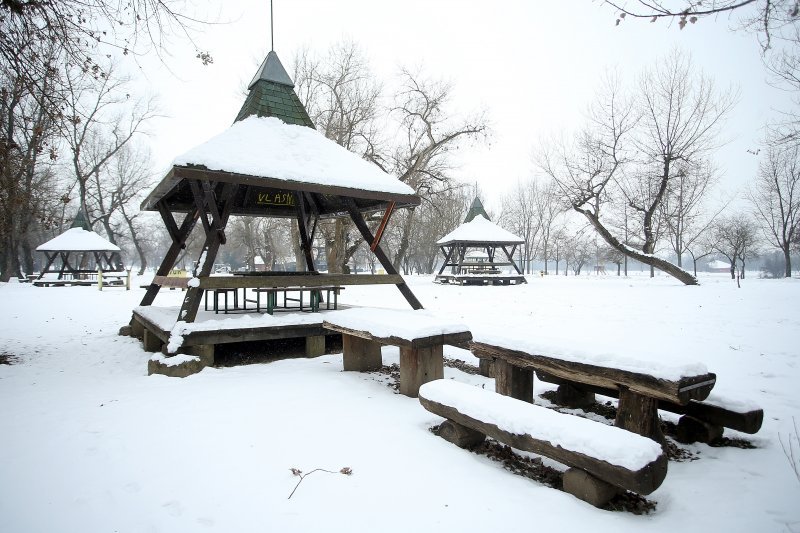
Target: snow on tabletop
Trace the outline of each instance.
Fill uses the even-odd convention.
[[[36,251],[120,251],[120,248],[106,240],[96,233],[92,231],[88,231],[81,228],[71,228],[54,238],[37,247]]]
[[[415,194],[411,188],[368,162],[326,138],[315,130],[307,127],[287,124],[277,118],[252,116],[234,124],[225,131],[175,159],[173,164],[177,166],[202,165],[209,169],[298,182],[335,186],[398,194]]]
[[[738,398],[733,398],[719,394],[712,390],[711,394],[702,402],[705,404],[711,405],[732,411],[741,413],[759,410],[761,407],[755,403],[746,399]]]
[[[166,357],[159,353],[150,358],[151,360],[157,362],[166,366],[178,366],[183,363],[188,362],[200,361],[200,358],[198,356],[183,354],[177,354],[170,357]]]
[[[531,354],[578,363],[616,369],[636,373],[647,374],[663,380],[676,381],[684,377],[690,377],[707,374],[709,369],[702,363],[669,364],[661,361],[671,361],[675,358],[667,353],[661,353],[660,348],[636,344],[630,347],[622,343],[615,344],[616,348],[613,352],[603,346],[595,345],[592,338],[581,336],[550,337],[532,329],[522,332],[496,328],[479,327],[472,330],[473,341]]]
[[[531,404],[456,381],[440,379],[421,385],[419,396],[428,400],[453,407],[466,416],[492,424],[509,433],[519,435],[527,434],[569,451],[584,454],[636,472],[658,458],[662,452],[661,446],[653,440],[618,428],[580,417],[559,413],[553,410]]]
[[[463,323],[442,319],[424,311],[399,310],[370,308],[354,308],[334,312],[325,317],[326,321],[338,326],[357,331],[367,331],[375,337],[385,338],[394,337],[411,341],[415,339],[447,334],[459,333],[469,331],[469,327]]]
[[[483,217],[483,215],[479,215],[469,222],[461,225],[441,239],[436,244],[441,244],[456,241],[491,242],[502,243],[521,243],[523,239],[502,228]]]

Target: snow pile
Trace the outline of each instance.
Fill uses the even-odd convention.
[[[415,194],[411,188],[358,156],[325,137],[315,130],[307,127],[287,124],[277,118],[251,116],[234,124],[225,131],[175,159],[173,165],[178,166],[201,165],[209,169],[296,182],[342,187],[398,194]]]
[[[581,417],[565,415],[553,410],[534,405],[473,386],[449,380],[437,380],[424,384],[419,391],[419,396],[434,402],[453,407],[463,415],[494,425],[510,434],[523,435],[527,434],[538,440],[542,440],[568,451],[579,453],[636,471],[658,459],[662,452],[661,446],[651,439],[611,426],[606,425]]]
[[[377,337],[383,338],[394,337],[410,341],[417,339],[435,336],[469,331],[469,327],[460,322],[442,319],[424,311],[401,311],[389,309],[369,308],[361,308],[336,311],[325,317],[325,321],[337,326],[358,331],[366,331]]]
[[[77,228],[71,228],[54,238],[37,247],[36,251],[120,251],[120,248],[103,238],[95,232]]]
[[[479,215],[469,222],[461,225],[438,241],[437,244],[442,245],[449,244],[455,242],[490,242],[504,244],[520,244],[524,242],[520,237],[504,229],[483,217],[483,215]]]
[[[166,366],[178,366],[184,363],[189,362],[199,362],[200,358],[197,356],[185,354],[177,354],[171,357],[167,357],[160,353],[153,355],[150,360],[157,362]]]

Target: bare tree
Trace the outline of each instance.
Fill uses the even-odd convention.
[[[578,137],[572,146],[543,152],[539,159],[539,166],[557,182],[572,209],[582,214],[608,244],[627,256],[671,275],[686,284],[697,284],[696,278],[681,268],[654,255],[664,226],[665,202],[680,183],[678,177],[688,166],[698,164],[716,148],[719,126],[735,101],[731,93],[719,93],[703,74],[695,74],[689,59],[675,51],[655,69],[645,72],[640,80],[637,106],[622,95],[612,79],[590,113],[587,127]],[[614,212],[626,214],[626,230],[629,226],[628,209],[636,215],[637,238],[636,247],[626,244],[634,239],[614,235]]]
[[[755,227],[753,221],[747,216],[740,213],[719,218],[713,226],[713,240],[716,251],[725,257],[730,263],[730,273],[732,279],[736,279],[737,269],[737,261],[741,266],[738,274],[743,277],[746,259],[756,252],[757,241]]]
[[[509,194],[502,199],[502,213],[500,219],[504,227],[522,238],[524,242],[521,249],[522,259],[521,267],[529,274],[531,273],[532,263],[537,254],[539,246],[539,237],[542,230],[542,215],[540,208],[544,202],[538,197],[544,194],[542,188],[534,177],[523,182],[519,181]]]
[[[765,237],[770,244],[780,249],[783,253],[785,269],[785,277],[791,277],[792,273],[791,254],[792,244],[795,240],[800,220],[800,147],[795,145],[784,150],[772,148],[767,151],[766,158],[762,160],[755,185],[748,195],[755,216]]]
[[[332,46],[324,57],[313,56],[308,50],[301,50],[295,59],[295,81],[298,95],[308,112],[318,131],[341,146],[360,155],[374,151],[377,143],[377,128],[375,124],[380,109],[379,104],[382,88],[372,72],[363,51],[352,41],[342,41]],[[338,218],[321,224],[320,228],[326,244],[328,271],[340,273],[348,271],[347,263],[358,248],[362,240],[346,219]],[[304,260],[298,250],[299,242],[294,244],[297,256]],[[347,242],[348,235],[353,235],[351,242]]]
[[[393,115],[399,118],[400,130],[398,143],[389,155],[382,155],[375,148],[366,154],[367,158],[379,165],[385,171],[395,175],[414,190],[416,194],[424,197],[436,192],[446,191],[455,187],[450,178],[450,151],[456,148],[462,140],[473,139],[486,135],[487,127],[483,115],[479,115],[455,121],[447,109],[452,90],[451,86],[441,82],[424,79],[419,75],[404,69],[401,74],[402,84],[392,111]],[[409,249],[411,232],[415,211],[407,211],[403,225],[399,227],[400,237],[393,261],[395,268],[399,268]]]
[[[63,122],[63,133],[70,152],[71,173],[77,187],[80,206],[85,206],[94,220],[102,223],[111,242],[117,241],[110,225],[113,205],[104,201],[103,174],[105,168],[132,139],[141,132],[146,122],[157,115],[153,99],[129,105],[130,94],[125,92],[126,79],[114,77],[113,67],[108,66],[108,74],[104,73],[96,77],[88,77],[79,71],[73,70],[66,78],[68,110]],[[95,203],[90,202],[90,196],[94,196]]]

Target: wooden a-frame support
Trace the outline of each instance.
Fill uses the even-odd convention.
[[[346,203],[349,214],[367,244],[372,246],[376,241],[357,206],[352,198],[347,198]],[[422,305],[405,282],[395,284],[414,310],[423,309]],[[386,272],[393,275],[399,275],[399,274],[383,251],[378,243],[374,248],[374,253]]]

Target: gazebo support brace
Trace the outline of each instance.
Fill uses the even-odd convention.
[[[202,265],[198,265],[199,270],[195,269],[194,276],[200,278],[209,277],[220,246],[225,240],[224,232],[233,204],[234,193],[238,186],[227,182],[223,188],[220,196],[223,206],[221,214],[218,209],[216,196],[212,191],[210,195],[195,195],[196,205],[199,211],[205,216],[207,206],[212,213],[213,225],[209,224],[204,245],[200,257],[205,259]],[[202,299],[203,289],[190,286],[187,290],[177,320],[190,323],[194,321]]]
[[[454,248],[453,246],[448,247],[447,253],[445,252],[445,248],[443,245],[440,249],[445,257],[444,262],[437,275],[441,275],[442,273],[448,265]]]
[[[511,252],[508,251],[505,246],[501,246],[502,249],[506,255],[512,265],[515,269],[519,275],[523,275],[523,273],[517,265],[513,258],[513,254],[516,249],[517,245],[513,245],[512,248]]]
[[[199,213],[199,209],[196,208],[187,213],[180,227],[177,226],[171,213],[161,201],[158,205],[160,213],[169,233],[172,238],[172,242],[161,264],[156,272],[156,276],[167,276],[174,265],[181,250],[185,247],[185,243],[188,238],[198,219]],[[140,304],[142,306],[146,306],[151,305],[160,289],[160,285],[151,284],[148,288]]]
[[[37,279],[41,279],[44,275],[44,274],[49,272],[49,268],[53,263],[59,253],[55,252],[51,253],[45,252],[47,259],[47,264],[45,265]]]
[[[298,193],[297,212],[298,227],[301,240],[301,247],[303,251],[308,271],[312,272],[316,271],[312,254],[312,243],[309,236],[307,219],[305,209],[305,196],[302,192]]]
[[[367,244],[371,246],[375,239],[370,230],[357,206],[352,198],[347,198],[346,203],[350,216]],[[423,309],[422,305],[405,282],[395,284],[414,310]],[[399,275],[399,274],[387,257],[379,245],[374,248],[374,253],[386,272],[393,275]]]

